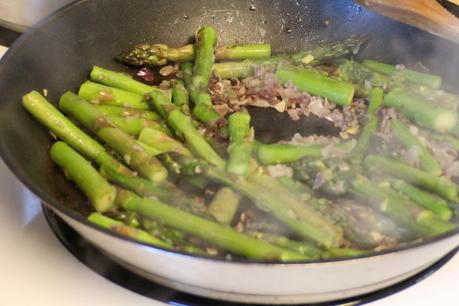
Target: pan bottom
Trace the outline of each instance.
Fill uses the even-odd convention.
[[[229,293],[216,293],[200,292],[199,288],[185,288],[176,283],[150,275],[144,275],[139,271],[125,263],[106,255],[86,240],[69,226],[58,216],[51,210],[43,205],[43,210],[47,221],[54,233],[61,242],[74,256],[91,269],[102,276],[119,285],[127,289],[137,293],[165,303],[184,305],[217,305],[227,306],[246,305],[244,304],[229,302],[223,302],[186,293],[171,288],[179,288],[183,291],[192,291],[198,294],[203,294],[212,296],[218,299],[223,299],[228,298],[233,299],[236,297],[226,296]],[[397,283],[371,293],[341,300],[319,304],[315,303],[314,305],[360,305],[383,298],[396,293],[409,287],[415,284],[429,276],[449,261],[458,251],[454,250],[433,264],[422,268],[418,271],[411,272],[409,276],[405,275],[400,278],[405,280],[397,282]],[[254,301],[258,297],[239,297],[240,300]],[[160,284],[167,284],[167,287]],[[134,273],[129,270],[135,270]]]

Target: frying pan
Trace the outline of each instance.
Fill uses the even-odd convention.
[[[87,78],[91,66],[95,64],[117,70],[128,70],[111,59],[129,46],[144,41],[164,42],[170,45],[180,45],[189,41],[191,34],[202,25],[209,24],[217,29],[221,44],[253,42],[271,42],[275,51],[291,51],[309,47],[323,41],[335,41],[356,33],[373,37],[363,51],[361,57],[405,64],[411,66],[421,63],[452,82],[458,79],[459,47],[447,41],[369,12],[348,0],[282,0],[222,0],[218,1],[140,0],[133,1],[115,0],[84,0],[72,3],[40,22],[20,38],[10,49],[0,63],[0,153],[6,164],[20,180],[77,231],[107,254],[131,270],[155,281],[186,292],[225,300],[264,303],[299,303],[328,301],[362,294],[385,287],[407,278],[426,267],[459,245],[458,230],[428,241],[358,258],[323,260],[311,262],[273,263],[238,260],[231,261],[183,254],[141,244],[95,227],[84,220],[90,208],[82,194],[72,185],[50,161],[48,151],[54,138],[21,107],[21,96],[29,91],[48,89],[48,99],[55,103],[65,90],[75,90]],[[267,123],[276,131],[271,113],[263,113],[256,120]]]

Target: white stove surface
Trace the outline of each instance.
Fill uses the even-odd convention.
[[[109,281],[88,268],[80,262],[59,242],[50,229],[41,210],[40,200],[24,187],[7,168],[1,160],[0,162],[0,305],[13,306],[33,305],[38,306],[125,306],[130,305],[141,306],[146,305],[153,306],[166,305],[125,289]],[[376,306],[392,306],[405,305],[428,306],[435,305],[448,306],[459,305],[459,299],[457,293],[459,281],[459,255],[456,255],[453,259],[428,278],[415,285],[401,292],[367,305]],[[0,57],[4,49],[0,48]]]

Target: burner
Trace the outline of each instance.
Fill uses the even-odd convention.
[[[97,273],[115,283],[125,288],[155,300],[173,305],[194,306],[218,305],[225,306],[241,306],[249,304],[244,304],[218,301],[189,294],[180,292],[163,286],[141,277],[129,271],[105,255],[71,228],[51,210],[43,206],[43,212],[50,226],[54,233],[66,248],[78,259],[87,266]],[[410,278],[400,283],[372,293],[348,299],[327,303],[313,304],[317,306],[336,305],[362,305],[388,296],[396,293],[416,284],[436,271],[445,264],[456,254],[457,250],[454,250],[425,270]]]

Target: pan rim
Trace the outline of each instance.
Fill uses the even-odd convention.
[[[119,234],[113,231],[101,228],[90,222],[85,218],[62,204],[54,198],[36,188],[34,182],[30,180],[27,176],[15,171],[16,168],[8,157],[4,149],[5,145],[0,143],[0,156],[11,173],[28,189],[46,205],[60,212],[86,226],[122,240],[137,244],[147,248],[151,251],[159,252],[174,256],[187,257],[191,259],[210,260],[224,264],[241,264],[250,265],[279,266],[290,265],[299,266],[338,263],[365,260],[378,257],[392,255],[400,252],[417,249],[445,240],[459,234],[459,227],[449,232],[431,238],[382,251],[371,252],[367,254],[351,257],[339,257],[299,261],[290,261],[286,262],[261,260],[239,259],[228,259],[206,255],[189,254],[182,251],[176,251],[147,244]],[[46,26],[51,25],[54,20],[64,17],[67,12],[82,4],[90,2],[89,0],[76,0],[66,5],[45,17],[31,27],[14,42],[0,61],[0,76],[5,68],[4,68],[22,45],[27,42],[29,37]],[[453,249],[458,246],[454,246],[450,249]]]

